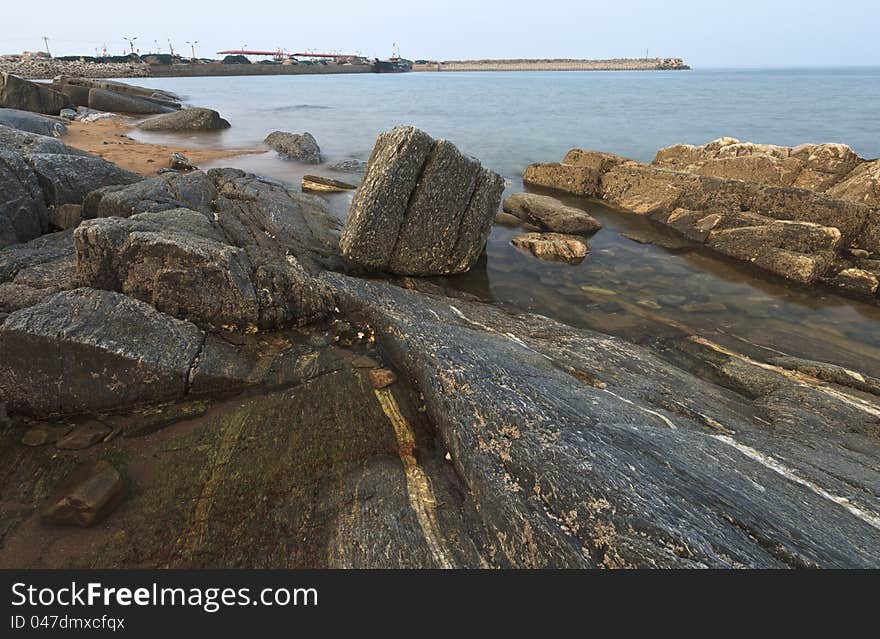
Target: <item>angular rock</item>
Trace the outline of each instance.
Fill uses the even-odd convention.
[[[83,218],[88,219],[99,217],[128,217],[136,213],[154,212],[179,208],[186,208],[206,213],[212,211],[212,203],[217,196],[217,190],[212,180],[204,172],[194,172],[187,174],[170,174],[137,182],[127,187],[113,186],[95,190],[86,197],[83,204]]]
[[[82,220],[82,204],[64,204],[50,209],[48,218],[50,227],[59,230],[64,230],[76,228]]]
[[[857,268],[848,268],[839,272],[831,278],[830,283],[834,286],[860,295],[871,296],[875,295],[880,287],[880,281],[875,274],[865,270]]]
[[[59,89],[60,92],[66,96],[71,103],[77,107],[89,107],[89,94],[90,88],[88,87],[76,85],[66,84]]]
[[[81,450],[89,448],[102,441],[111,433],[111,428],[100,422],[94,420],[77,426],[69,433],[57,441],[55,445],[57,449],[66,450]]]
[[[68,155],[38,153],[28,156],[28,161],[38,177],[43,191],[46,204],[50,206],[59,206],[67,204],[82,205],[87,195],[97,189],[114,185],[126,185],[142,181],[143,177],[97,157],[84,157]]]
[[[61,110],[69,105],[68,99],[60,93],[46,86],[25,80],[5,72],[0,72],[0,107],[27,111],[49,115],[58,115]]]
[[[589,247],[579,237],[554,233],[528,233],[512,238],[511,243],[515,246],[528,250],[534,256],[544,260],[579,264],[589,252]]]
[[[125,485],[121,475],[109,462],[102,460],[93,460],[82,463],[67,477],[41,509],[41,516],[45,521],[56,524],[88,527],[100,522],[116,509],[124,498]]]
[[[302,177],[301,187],[304,192],[329,193],[338,193],[357,189],[356,185],[320,176],[310,175],[306,175]]]
[[[95,110],[138,115],[145,115],[171,113],[176,109],[146,99],[100,88],[92,88],[89,92],[88,107]]]
[[[396,382],[397,378],[396,374],[392,370],[381,368],[375,368],[368,371],[368,377],[373,388],[379,390],[386,388]]]
[[[367,162],[356,159],[350,159],[334,163],[327,166],[328,169],[338,172],[360,174],[365,173],[367,166]]]
[[[320,149],[315,139],[310,133],[296,134],[276,130],[265,138],[264,142],[276,151],[283,157],[307,164],[320,164],[322,160]]]
[[[521,219],[514,215],[502,211],[497,214],[494,219],[494,223],[498,225],[510,228],[515,228],[519,227],[524,223]]]
[[[91,412],[181,398],[187,390],[189,373],[205,337],[194,325],[163,315],[147,304],[117,293],[88,289],[78,289],[55,294],[40,304],[12,313],[0,327],[0,401],[5,401],[13,410],[36,417],[70,413]]]
[[[706,246],[726,255],[749,262],[786,278],[805,284],[811,284],[821,277],[833,263],[834,257],[841,244],[841,234],[837,229],[804,222],[775,221],[765,226],[736,228],[713,232],[706,241]]]
[[[72,231],[47,234],[24,244],[17,244],[0,250],[0,282],[11,281],[22,271],[32,267],[64,258],[73,257],[74,251]]]
[[[555,198],[529,193],[519,193],[510,196],[504,200],[503,207],[504,211],[517,217],[521,220],[534,224],[545,230],[558,233],[574,235],[588,235],[596,232],[602,228],[601,224],[585,211],[566,205]]]
[[[363,267],[406,275],[435,275],[462,272],[470,268],[482,252],[499,203],[504,181],[500,176],[481,167],[478,161],[464,156],[450,143],[444,140],[436,141],[414,127],[400,127],[379,136],[364,179],[353,200],[340,243],[343,256],[353,263]]]
[[[875,207],[880,206],[880,159],[861,164],[826,192],[830,196],[855,202],[863,203]]]
[[[0,148],[0,182],[3,186],[2,197],[0,201],[0,248],[16,243],[25,242],[40,236],[48,230],[48,213],[37,176],[20,154]]]
[[[151,118],[138,125],[140,129],[150,131],[216,131],[230,128],[230,123],[221,117],[217,111],[204,108],[188,108],[180,111]]]
[[[599,181],[603,173],[615,166],[631,161],[626,158],[612,154],[576,149],[571,149],[561,163],[533,164],[527,167],[522,180],[527,184],[565,191],[577,195],[588,197],[594,196],[599,188]]]
[[[35,134],[53,137],[60,137],[66,135],[67,131],[65,124],[55,119],[32,113],[32,112],[6,108],[0,108],[0,125]]]

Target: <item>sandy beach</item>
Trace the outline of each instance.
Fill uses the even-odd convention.
[[[221,150],[199,149],[141,142],[129,137],[129,133],[134,129],[138,120],[133,118],[118,117],[104,119],[89,123],[73,122],[68,125],[68,133],[64,138],[64,142],[73,147],[89,152],[126,169],[147,177],[154,177],[159,169],[168,166],[170,155],[175,152],[183,155],[196,165],[224,158],[262,153],[262,149],[227,149]]]

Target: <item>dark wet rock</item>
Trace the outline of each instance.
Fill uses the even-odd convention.
[[[72,525],[88,527],[100,522],[116,509],[124,498],[125,486],[122,476],[109,462],[102,460],[93,460],[81,463],[63,482],[41,510],[41,516],[44,521],[55,524]]]
[[[327,168],[337,172],[359,174],[364,174],[368,166],[366,161],[355,159],[349,159],[327,165]]]
[[[114,91],[92,87],[89,92],[88,107],[94,110],[139,115],[161,114],[175,112],[174,108],[143,98],[132,95],[127,95]]]
[[[90,87],[68,84],[60,87],[59,91],[66,96],[70,103],[77,107],[89,107],[89,95]]]
[[[60,117],[69,122],[75,121],[77,114],[77,110],[70,108],[65,108],[67,109],[62,109],[60,113]]]
[[[0,250],[0,282],[12,281],[20,271],[39,265],[74,256],[74,251],[72,230],[44,235],[27,243],[13,245]]]
[[[216,187],[204,172],[194,172],[186,175],[176,173],[139,181],[129,186],[112,186],[94,190],[86,197],[83,204],[83,218],[88,219],[99,217],[129,217],[135,213],[154,212],[179,208],[186,208],[206,213],[211,211],[212,202],[217,196]]]
[[[4,401],[14,410],[34,416],[101,410],[181,398],[186,392],[190,370],[205,337],[194,325],[163,315],[147,304],[117,293],[88,289],[78,289],[55,294],[40,304],[12,313],[0,328],[0,401]]]
[[[112,429],[104,424],[95,420],[78,425],[66,435],[58,440],[55,445],[57,449],[68,450],[81,450],[89,448],[102,441],[111,433]]]
[[[379,368],[379,364],[373,359],[369,357],[365,356],[356,356],[351,362],[352,368],[366,369]]]
[[[19,130],[41,135],[53,137],[60,137],[66,135],[67,129],[64,123],[56,119],[17,109],[0,108],[0,124]]]
[[[31,154],[27,160],[39,178],[47,206],[57,206],[67,204],[82,204],[89,193],[97,189],[114,185],[126,185],[141,181],[143,177],[97,157],[84,157],[56,154]]]
[[[82,220],[82,204],[63,204],[56,206],[49,210],[48,219],[50,227],[59,230],[66,230],[76,228]]]
[[[171,424],[200,417],[206,413],[210,404],[204,400],[196,400],[149,407],[129,414],[107,418],[103,420],[111,431],[119,431],[126,437],[142,437],[158,431]]]
[[[189,159],[180,153],[177,152],[173,152],[170,157],[170,168],[176,171],[187,172],[198,170],[198,167],[192,164]]]
[[[344,182],[320,176],[310,175],[306,175],[302,177],[301,187],[304,192],[309,192],[324,193],[322,192],[334,193],[343,192],[357,189],[357,186]]]
[[[69,146],[65,144],[56,138],[22,131],[0,124],[0,147],[8,151],[15,151],[26,156],[35,153],[49,153],[85,156],[91,156],[87,153]]]
[[[8,415],[6,410],[6,406],[4,402],[0,402],[0,428],[4,429],[10,425],[11,421]],[[0,324],[2,324],[3,319],[0,319]]]
[[[465,272],[473,266],[483,249],[499,204],[503,181],[500,176],[480,166],[478,161],[464,156],[450,143],[444,140],[436,141],[423,132],[411,127],[400,127],[379,136],[363,181],[355,195],[340,243],[343,256],[359,266],[405,275],[433,275]]]
[[[514,237],[511,241],[513,245],[526,250],[536,257],[545,260],[577,264],[581,262],[589,252],[589,248],[585,242],[578,237],[556,233],[528,233]]]
[[[428,414],[507,562],[517,566],[695,567],[872,566],[878,561],[878,530],[870,486],[876,482],[876,405],[823,389],[776,366],[762,365],[695,336],[670,337],[662,360],[648,350],[605,335],[574,329],[534,315],[515,315],[487,305],[415,293],[384,284],[329,275],[346,311],[360,313],[376,330],[384,353],[419,384]]]
[[[9,313],[38,304],[58,291],[58,289],[50,288],[39,288],[12,282],[0,283],[0,312]]]
[[[20,110],[51,115],[57,115],[64,108],[68,106],[69,102],[66,96],[46,86],[20,78],[5,72],[0,72],[0,107]]]
[[[230,123],[221,117],[217,111],[204,108],[188,108],[179,111],[151,118],[139,124],[138,128],[148,131],[216,131],[230,128]]]
[[[309,133],[295,134],[287,132],[275,131],[267,136],[263,141],[283,157],[307,164],[320,164],[322,160],[320,149],[314,137]]]
[[[3,195],[0,204],[0,248],[13,244],[25,242],[40,236],[48,230],[48,213],[37,176],[20,154],[0,148],[0,182],[3,186]]]
[[[393,384],[397,381],[397,377],[395,373],[389,369],[379,368],[368,370],[368,378],[374,389],[384,389]]]
[[[505,212],[513,215],[523,221],[532,223],[547,231],[572,235],[587,235],[595,233],[602,228],[601,224],[585,211],[566,205],[553,197],[527,193],[519,193],[510,196],[503,201],[503,208]]]
[[[871,394],[880,395],[880,381],[876,378],[837,365],[787,356],[771,358],[770,363],[788,370],[798,371],[820,380],[859,390]]]

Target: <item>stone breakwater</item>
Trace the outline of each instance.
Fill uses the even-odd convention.
[[[617,59],[595,60],[561,59],[499,59],[448,61],[440,61],[414,65],[413,70],[426,72],[449,71],[635,71],[658,70],[687,70],[691,68],[680,58],[648,58],[644,59]]]
[[[0,58],[0,72],[6,72],[23,78],[34,79],[50,79],[60,75],[90,78],[150,77],[151,73],[149,65],[142,63],[105,63],[55,60],[50,58],[33,57],[5,56]]]
[[[525,183],[600,199],[614,206],[645,216],[710,249],[802,284],[824,284],[861,296],[874,297],[880,287],[880,162],[861,159],[848,146],[837,144],[810,144],[792,147],[744,143],[725,137],[701,147],[678,145],[659,151],[652,164],[641,164],[613,154],[572,149],[560,163],[533,164],[524,172]]]

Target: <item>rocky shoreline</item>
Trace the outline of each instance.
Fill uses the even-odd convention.
[[[877,506],[880,380],[827,362],[731,348],[641,308],[656,342],[640,344],[495,305],[441,287],[450,274],[485,269],[484,250],[493,222],[524,227],[518,242],[538,257],[582,260],[601,224],[584,211],[542,194],[514,194],[501,203],[503,179],[451,144],[408,126],[380,135],[343,224],[330,212],[326,200],[238,169],[174,170],[143,176],[51,137],[0,124],[0,178],[8,194],[0,212],[0,412],[4,475],[0,485],[0,564],[4,567],[875,567],[880,564],[880,511]],[[844,147],[773,148],[725,142],[662,151],[652,166],[597,152],[572,151],[562,163],[529,167],[525,182],[605,201],[653,219],[697,243],[804,284],[831,284],[852,268],[873,275],[873,163],[849,156]],[[66,110],[75,93],[116,92],[113,104],[137,104],[145,97],[117,86],[86,87],[75,81],[15,92],[17,109]],[[321,154],[313,137],[277,135],[279,152],[302,162]],[[220,115],[178,111],[165,94],[167,117],[185,132],[190,124],[216,130]]]

